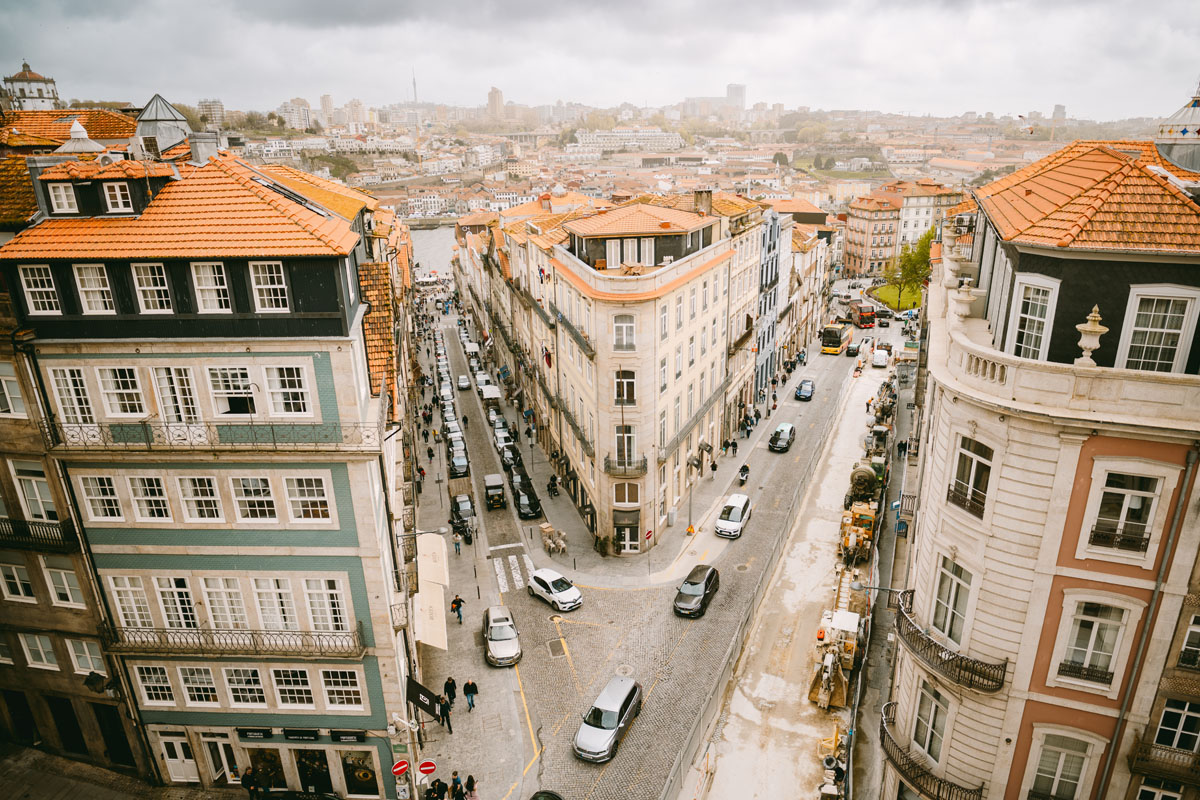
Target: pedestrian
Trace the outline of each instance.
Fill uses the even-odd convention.
[[[427,447],[427,457],[430,462],[432,462],[434,458],[434,451],[432,447]]]
[[[456,529],[452,536],[452,539],[456,555],[461,555],[461,544],[463,537]]]
[[[866,402],[865,413],[869,413],[871,409],[871,401],[869,398]]]
[[[729,439],[724,439],[721,444],[721,455],[722,457],[726,456],[729,444]]]
[[[475,698],[478,693],[478,689],[474,681],[469,679],[463,684],[463,694],[466,699],[469,713],[473,710],[475,703]]]
[[[451,721],[451,705],[445,697],[440,697],[440,715],[442,723],[447,727],[449,734],[453,733]]]
[[[468,424],[468,416],[464,413],[461,418],[463,431],[466,431]]]
[[[418,473],[421,479],[423,482],[426,476],[426,473],[423,467],[418,467]]]
[[[772,401],[773,403],[777,403],[777,393],[773,391],[771,397],[772,397]]]
[[[434,430],[433,428],[433,437],[435,442],[439,442],[440,440],[440,435],[439,430],[435,428]]]
[[[242,773],[241,780],[241,786],[246,789],[251,800],[260,797],[258,776],[256,775],[252,766],[247,766]]]
[[[452,676],[449,676],[444,683],[444,693],[452,707],[457,695],[457,685]]]
[[[754,415],[755,417],[755,425],[757,425],[761,418],[761,410],[756,407]]]
[[[464,605],[464,602],[460,596],[456,594],[450,606],[451,612],[456,613],[459,624],[462,624],[462,609]]]
[[[452,772],[451,789],[453,794],[461,791],[462,787],[462,781],[459,777],[457,769]]]
[[[477,788],[477,782],[472,775],[468,775],[466,782],[464,786],[466,793],[466,800],[479,800],[479,796]]]
[[[451,796],[451,800],[465,800],[466,796],[464,788],[461,782],[452,782]],[[457,777],[454,781],[458,781]]]
[[[715,480],[717,469],[717,465],[714,459],[713,461],[710,462],[710,467],[712,479]]]
[[[736,458],[738,450],[738,445],[736,440],[731,440],[730,444],[732,455]]]

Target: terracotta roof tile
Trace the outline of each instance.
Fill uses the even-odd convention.
[[[364,317],[363,330],[372,395],[379,396],[381,384],[386,381],[386,387],[394,403],[396,399],[396,360],[394,336],[395,298],[387,262],[367,262],[359,265],[359,281],[363,300],[369,304],[369,309]]]
[[[0,230],[14,231],[22,228],[37,211],[38,207],[33,185],[27,168],[25,155],[14,155],[0,160]]]
[[[712,218],[681,210],[638,202],[630,204],[565,223],[564,227],[570,232],[586,236],[610,236],[652,234],[677,234],[693,231],[704,227],[712,222]]]
[[[170,160],[189,160],[191,153],[190,143],[186,140],[172,146],[161,153],[162,158]]]
[[[56,148],[62,145],[62,141],[35,134],[28,133],[9,127],[2,127],[0,131],[0,146],[16,149],[21,148]]]
[[[92,140],[127,139],[136,134],[136,120],[123,114],[105,109],[65,109],[60,110],[16,110],[6,113],[3,124],[22,133],[45,137],[62,143],[70,138],[70,129],[73,122],[79,120]]]
[[[302,194],[314,202],[347,219],[352,219],[365,208],[374,211],[378,206],[378,200],[367,193],[326,180],[283,164],[269,164],[255,167],[280,183]]]
[[[761,204],[741,196],[723,192],[714,192],[712,198],[712,213],[717,216],[730,217],[736,217],[762,208]],[[630,202],[637,203],[646,203],[695,213],[695,193],[689,193],[666,195],[643,195]]]
[[[105,165],[95,160],[61,162],[44,170],[38,177],[41,181],[89,180],[137,179],[151,177],[173,177],[176,171],[169,165],[161,162],[120,160]]]

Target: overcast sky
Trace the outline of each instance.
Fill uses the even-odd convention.
[[[572,100],[594,106],[671,104],[689,95],[722,95],[727,82],[746,83],[748,104],[760,101],[794,107],[875,109],[916,114],[1023,113],[1064,103],[1071,117],[1102,119],[1168,115],[1184,104],[1200,78],[1200,0],[585,0],[187,0],[0,0],[2,73],[15,73],[22,58],[57,82],[61,97],[145,102],[155,91],[176,102],[193,103],[201,97],[219,97],[228,108],[270,110],[286,99],[301,95],[317,107],[320,94],[331,93],[337,106],[355,96],[371,106],[410,99],[415,68],[420,99],[459,105],[484,105],[490,85],[501,88],[507,101],[533,105]]]

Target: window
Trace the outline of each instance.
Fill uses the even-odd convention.
[[[668,385],[668,372],[667,359],[663,357],[660,361],[660,393],[665,392]]]
[[[147,599],[143,586],[142,578],[137,576],[111,576],[109,580],[112,587],[122,627],[146,628],[153,627],[153,623],[150,613]]]
[[[331,516],[323,478],[316,477],[302,477],[300,478],[286,478],[285,482],[288,498],[291,517],[293,521],[328,521]]]
[[[1167,699],[1154,740],[1154,744],[1195,753],[1199,749],[1200,741],[1200,703],[1174,699]]]
[[[59,670],[56,656],[54,652],[52,642],[48,635],[23,633],[20,636],[28,666],[34,668]]]
[[[1108,472],[1089,544],[1139,552],[1145,552],[1148,548],[1159,485],[1159,478]]]
[[[614,503],[621,505],[636,505],[640,502],[639,497],[639,484],[633,483],[618,483],[614,485]]]
[[[627,264],[636,264],[640,263],[638,257],[638,240],[635,238],[628,238],[623,240],[623,250],[622,263]]]
[[[78,210],[74,188],[70,183],[49,183],[48,188],[51,208],[54,213],[76,213]]]
[[[1056,800],[1076,800],[1086,761],[1088,747],[1086,742],[1055,734],[1046,734],[1033,780],[1032,790],[1041,796],[1052,797]]]
[[[220,368],[209,368],[210,387],[216,413],[224,415],[251,415],[255,413],[255,403],[253,395],[253,385],[250,380],[248,368],[242,367],[222,367]]]
[[[702,285],[702,310],[707,310],[709,302],[709,284],[707,280],[705,280]]]
[[[675,377],[678,378],[682,376],[683,362],[683,350],[682,345],[677,345],[675,355]]]
[[[279,705],[288,705],[312,706],[314,701],[307,670],[303,669],[275,669],[272,671]]]
[[[133,211],[133,206],[129,189],[128,184],[124,182],[104,182],[104,190],[107,207],[109,212],[126,211]]]
[[[363,707],[363,697],[359,682],[358,674],[351,670],[321,670],[322,681],[327,706],[346,707]]]
[[[86,502],[90,518],[94,520],[119,520],[123,518],[123,513],[120,501],[117,495],[114,482],[111,477],[97,476],[85,476],[80,478],[81,489]]]
[[[1079,602],[1072,620],[1064,661],[1059,665],[1058,675],[1111,685],[1116,651],[1123,624],[1125,613],[1123,609],[1092,602]]]
[[[75,264],[74,269],[83,314],[115,314],[115,305],[105,267],[101,264]]]
[[[288,310],[288,296],[282,262],[250,262],[250,269],[256,310],[260,312],[279,312]]]
[[[1197,300],[1200,296],[1200,291],[1167,287],[1131,287],[1129,300],[1116,360],[1117,366],[1136,370],[1166,372],[1179,372],[1184,369],[1195,330]]]
[[[266,695],[258,668],[225,668],[224,672],[226,684],[229,690],[231,705],[236,706],[266,706]]]
[[[76,673],[83,674],[94,672],[103,675],[107,674],[105,663],[101,653],[99,643],[95,641],[87,640],[66,639]]]
[[[606,268],[613,269],[621,266],[621,242],[618,238],[605,240],[606,264]]]
[[[156,577],[155,580],[167,627],[177,629],[194,629],[198,627],[196,612],[187,578],[181,577]]]
[[[660,338],[664,341],[668,335],[668,309],[665,304],[660,307]]]
[[[241,477],[232,479],[238,519],[242,521],[276,521],[277,517],[271,488],[268,479],[253,477]]]
[[[16,375],[16,368],[14,364],[9,362],[0,362],[0,416],[27,417],[26,408]]]
[[[12,461],[12,466],[14,474],[21,492],[21,499],[27,519],[42,521],[55,521],[59,519],[53,500],[43,467],[39,462],[25,461]]]
[[[50,371],[58,401],[60,413],[64,423],[74,425],[95,425],[95,419],[86,387],[82,370],[78,368],[52,368]]]
[[[926,682],[922,682],[918,696],[918,707],[914,725],[913,744],[928,754],[936,763],[940,758],[940,752],[945,732],[946,721],[948,714],[948,702],[944,696]]]
[[[1144,777],[1135,800],[1181,800],[1183,792],[1183,784],[1159,778]]]
[[[153,372],[159,400],[160,414],[163,421],[171,423],[196,423],[199,417],[195,400],[194,386],[190,369],[182,367],[155,367]]]
[[[247,629],[248,624],[238,579],[231,577],[208,577],[201,579],[207,603],[210,620],[214,628],[223,629]]]
[[[53,604],[62,606],[85,607],[85,600],[75,571],[64,564],[62,567],[47,567],[46,571],[47,579],[51,591]]]
[[[7,564],[0,564],[0,576],[3,580],[2,586],[5,599],[27,602],[35,602],[34,590],[26,567],[21,565]]]
[[[298,630],[298,620],[295,610],[289,579],[283,578],[254,578],[254,584],[261,622],[264,629],[273,630]]]
[[[932,627],[957,644],[961,644],[966,617],[972,574],[949,558],[942,556],[940,561],[939,580],[932,618]]]
[[[197,301],[197,308],[200,313],[227,313],[232,311],[231,298],[225,268],[221,262],[193,263],[191,266]]]
[[[948,494],[948,500],[978,517],[982,518],[984,510],[992,460],[994,453],[991,448],[963,435],[960,439],[956,473]]]
[[[695,363],[695,336],[690,336],[688,344],[688,365],[691,366]]]
[[[681,294],[675,297],[676,325],[676,329],[682,328],[683,322],[683,298]]]
[[[614,317],[614,350],[623,351],[631,351],[635,349],[635,324],[633,315],[618,315]]]
[[[635,375],[634,371],[622,370],[616,371],[615,382],[615,403],[618,405],[636,405]]]
[[[697,312],[697,289],[693,286],[690,292],[690,299],[689,303],[690,313],[690,319],[695,319]]]
[[[175,702],[166,667],[159,666],[137,666],[136,670],[143,693],[145,702],[153,704],[169,704]]]
[[[639,263],[651,266],[655,264],[655,239],[652,237],[641,238],[641,254]]]
[[[702,356],[707,354],[708,347],[707,342],[706,332],[705,328],[701,327],[700,340],[700,351]]]
[[[339,579],[305,579],[305,589],[313,630],[343,632],[349,630],[349,623],[346,614],[344,598]]]
[[[156,477],[132,477],[128,479],[135,512],[134,517],[139,521],[151,521],[170,520],[171,514],[166,497],[163,479]]]
[[[664,411],[659,413],[659,446],[665,448],[667,436],[666,435],[667,430],[666,417],[666,412]]]
[[[180,667],[179,671],[187,705],[218,705],[218,698],[215,683],[211,669],[204,667]]]
[[[615,429],[615,451],[617,466],[633,466],[636,456],[636,436],[633,425],[617,425]]]
[[[272,413],[278,415],[308,414],[309,410],[308,392],[305,385],[303,367],[268,367],[266,370],[268,389]]]
[[[1200,615],[1193,615],[1189,626],[1186,632],[1183,647],[1179,661],[1179,666],[1195,670],[1200,670]]]
[[[131,367],[119,367],[117,368],[101,368],[97,370],[100,379],[101,391],[107,411],[111,416],[140,416],[145,414],[145,407],[137,375],[136,369]]]
[[[50,266],[34,266],[22,265],[19,269],[27,303],[27,310],[30,315],[61,314],[61,307],[51,271]]]
[[[169,313],[172,309],[170,292],[165,267],[161,264],[132,264],[134,282],[140,307],[143,313]]]
[[[187,477],[179,479],[179,484],[185,521],[192,522],[202,522],[214,520],[221,520],[223,516],[220,499],[217,493],[215,478],[211,477]]]

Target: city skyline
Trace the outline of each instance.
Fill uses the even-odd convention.
[[[1056,103],[1065,104],[1071,118],[1104,120],[1157,116],[1195,86],[1199,68],[1190,45],[1200,37],[1200,23],[1183,0],[1162,3],[1131,16],[1126,0],[1088,4],[1085,17],[1075,1],[1035,10],[1033,4],[946,4],[935,0],[895,8],[867,0],[836,8],[762,2],[740,19],[709,25],[714,16],[697,7],[666,4],[639,10],[635,25],[612,4],[604,16],[535,2],[487,6],[467,20],[429,6],[367,2],[339,8],[316,3],[266,3],[247,8],[212,8],[213,24],[191,25],[187,50],[177,46],[178,32],[198,20],[189,6],[168,0],[118,4],[62,2],[10,9],[0,48],[59,81],[63,99],[120,100],[140,105],[157,91],[176,103],[216,96],[232,109],[270,110],[287,97],[302,96],[314,104],[326,92],[340,104],[354,97],[374,106],[411,100],[413,71],[421,101],[484,107],[489,86],[500,87],[508,101],[536,107],[562,100],[606,109],[624,102],[651,107],[674,105],[690,95],[721,95],[728,82],[747,85],[747,102],[944,116],[971,111],[1016,115],[1035,110],[1048,115]],[[496,33],[519,28],[519,40],[539,42],[539,51],[497,47]],[[135,49],[106,46],[132,23],[143,30]],[[581,47],[575,32],[590,30],[597,46]],[[126,75],[119,97],[110,89],[112,73]],[[93,68],[101,55],[108,69]],[[166,67],[140,70],[145,62]]]

